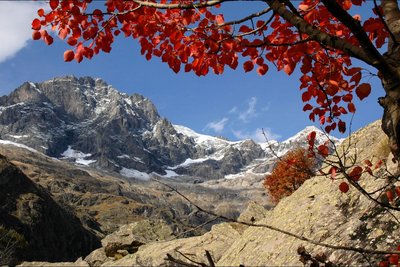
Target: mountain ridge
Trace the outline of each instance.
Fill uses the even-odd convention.
[[[270,171],[273,165],[275,154],[280,156],[296,146],[305,146],[307,133],[317,128],[307,128],[283,142],[272,141],[259,144],[251,140],[231,141],[198,133],[184,126],[176,125],[161,117],[153,103],[148,99],[138,94],[129,95],[119,92],[100,78],[65,76],[38,83],[26,82],[7,96],[0,97],[0,138],[25,145],[50,156],[119,173],[123,176],[130,178],[148,179],[148,174],[154,173],[164,177],[179,176],[193,176],[208,179],[217,179],[237,174],[250,168],[256,173],[264,174]],[[318,130],[317,144],[325,142],[327,138]],[[336,142],[340,142],[335,137],[329,137]]]

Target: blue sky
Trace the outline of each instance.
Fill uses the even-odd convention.
[[[39,82],[55,77],[68,75],[100,77],[120,91],[130,94],[139,93],[152,100],[158,109],[159,113],[173,123],[186,126],[198,132],[211,135],[221,135],[233,140],[252,138],[258,141],[264,141],[260,131],[263,127],[271,139],[283,140],[293,135],[308,125],[318,125],[308,120],[308,113],[303,113],[297,73],[289,76],[282,72],[276,72],[272,64],[266,76],[259,76],[256,72],[246,73],[240,68],[234,71],[226,69],[223,75],[210,74],[206,77],[198,77],[192,73],[180,73],[176,74],[157,58],[147,61],[141,55],[136,40],[121,38],[117,39],[110,54],[102,54],[94,57],[91,61],[85,60],[80,63],[64,63],[62,54],[68,46],[56,39],[54,44],[49,47],[42,42],[31,41],[30,23],[38,7],[44,2],[14,1],[0,1],[0,33],[2,37],[0,44],[0,95],[8,94],[25,81]],[[365,77],[363,81],[372,83],[373,90],[370,97],[357,105],[357,111],[353,123],[353,131],[381,117],[382,110],[377,103],[377,97],[385,95],[378,79]],[[345,137],[335,131],[334,136]]]

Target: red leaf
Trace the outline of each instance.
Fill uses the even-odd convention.
[[[371,92],[371,88],[370,84],[362,83],[364,84],[359,85],[356,89],[356,93],[360,100],[362,100],[367,97],[370,93]]]
[[[307,11],[309,9],[309,5],[304,4],[300,4],[298,7],[299,10],[303,11]]]
[[[311,95],[308,91],[304,91],[306,92],[303,92],[302,97],[302,101],[305,102],[309,101],[311,99]]]
[[[372,167],[373,166],[370,160],[366,159],[368,160],[365,160],[364,162],[368,167]]]
[[[325,145],[321,145],[318,147],[318,151],[321,156],[325,158],[329,155],[329,148]]]
[[[346,130],[346,123],[341,120],[339,120],[338,125],[339,132],[344,133]]]
[[[395,189],[395,191],[398,197],[400,198],[400,188],[398,185]],[[399,246],[399,248],[400,248],[400,247]]]
[[[289,75],[291,75],[293,72],[295,68],[295,63],[287,63],[289,64],[285,64],[283,69],[284,69],[285,72]]]
[[[41,37],[41,33],[38,31],[33,31],[32,34],[32,39],[35,40],[39,40]]]
[[[383,164],[383,160],[380,160],[376,163],[375,168],[376,169],[381,168],[379,167]]]
[[[70,36],[67,40],[67,43],[71,46],[75,46],[77,43],[77,39],[71,36],[71,38]]]
[[[37,30],[37,31],[41,29],[41,22],[40,20],[36,18],[36,20],[35,18],[32,22],[32,28],[33,30]]]
[[[37,13],[39,17],[43,17],[45,12],[44,9],[43,10],[42,8],[38,10]]]
[[[313,131],[309,133],[307,137],[308,141],[315,140],[316,136],[316,132],[314,131]]]
[[[361,77],[361,72],[358,72],[354,74],[350,80],[350,82],[355,82],[353,83],[358,84],[361,79],[362,75]]]
[[[254,66],[253,62],[249,60],[250,61],[246,61],[243,65],[245,72],[249,72],[249,71],[253,70]]]
[[[355,113],[356,109],[354,103],[352,103],[352,102],[348,104],[348,108],[349,112],[354,113]]]
[[[216,15],[215,20],[217,24],[223,24],[224,22],[224,20],[223,15]]]
[[[73,60],[75,56],[74,52],[72,50],[68,50],[64,52],[64,61],[69,62]]]
[[[313,106],[309,104],[307,104],[303,107],[303,111],[313,110],[311,109],[313,109]]]
[[[246,33],[252,31],[252,29],[245,25],[243,25],[239,28],[239,32]]]
[[[397,265],[399,262],[399,255],[397,254],[391,254],[388,261],[389,261],[390,264]]]
[[[264,64],[260,66],[259,66],[257,70],[257,73],[262,76],[263,75],[265,75],[267,73],[268,69],[268,65]]]
[[[67,28],[63,28],[65,29],[61,29],[59,33],[59,37],[63,40],[67,37],[68,33],[68,32]]]
[[[353,95],[351,94],[347,94],[342,97],[342,98],[344,102],[351,102],[353,98]]]
[[[337,172],[337,168],[335,167],[331,167],[329,173],[331,174],[331,178],[334,179],[335,179]]]
[[[53,42],[54,41],[52,36],[51,36],[47,34],[47,35],[44,36],[44,40],[47,45],[51,45]]]
[[[358,181],[361,177],[363,170],[360,166],[357,166],[352,169],[352,170],[349,174],[350,178],[355,181]]]
[[[390,203],[391,202],[394,200],[394,195],[392,190],[391,189],[387,191],[386,190],[386,195]]]
[[[351,0],[354,5],[361,6],[363,0]]]
[[[346,182],[342,182],[339,186],[339,190],[344,193],[347,193],[349,190],[349,186]]]
[[[52,10],[56,9],[57,8],[59,4],[59,0],[50,0],[50,3],[49,3]]]

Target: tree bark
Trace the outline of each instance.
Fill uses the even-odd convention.
[[[377,74],[381,79],[386,95],[378,100],[379,103],[384,109],[382,120],[382,128],[383,130],[389,138],[389,146],[394,158],[392,159],[398,163],[398,174],[400,174],[400,96],[400,82],[399,75],[393,76],[388,73],[380,72]],[[382,0],[381,5],[385,21],[395,40],[389,39],[388,50],[384,55],[386,62],[400,75],[400,49],[398,42],[400,39],[400,12],[397,0]]]

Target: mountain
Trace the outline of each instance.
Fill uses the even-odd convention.
[[[183,126],[174,125],[159,115],[155,106],[149,99],[137,94],[131,96],[119,92],[105,81],[88,77],[77,78],[72,76],[65,76],[39,83],[26,82],[10,94],[0,98],[0,139],[25,145],[49,156],[78,164],[118,173],[126,177],[147,180],[153,175],[168,177],[174,176],[187,177],[199,177],[205,180],[234,177],[242,173],[263,174],[270,171],[275,161],[274,154],[282,155],[294,147],[306,144],[306,136],[310,131],[318,131],[317,144],[325,142],[327,138],[317,128],[309,127],[293,137],[280,143],[274,141],[258,144],[251,140],[232,142],[216,137],[199,134]],[[330,137],[333,141],[338,142],[336,138]]]

